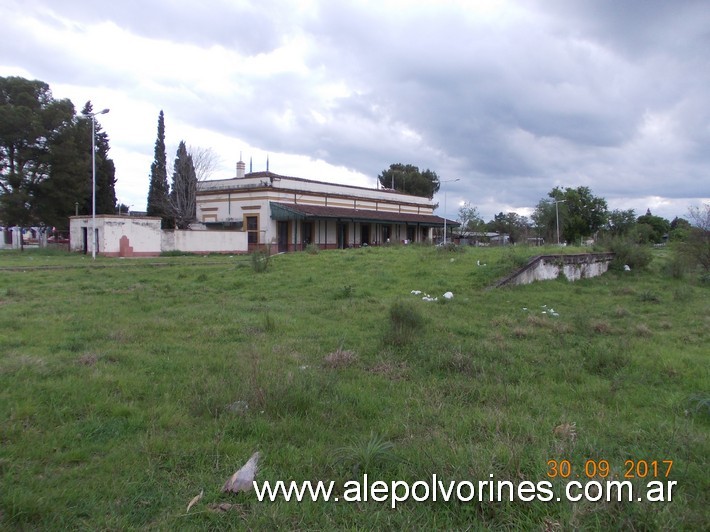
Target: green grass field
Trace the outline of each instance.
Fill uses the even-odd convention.
[[[620,272],[571,283],[559,280],[494,290],[485,288],[540,249],[478,249],[455,252],[414,246],[280,255],[272,258],[265,273],[254,272],[248,257],[165,257],[153,260],[90,259],[58,253],[0,253],[0,393],[0,529],[375,529],[699,530],[708,528],[710,393],[710,287],[691,278],[679,280],[663,274],[670,250],[656,250],[649,272]],[[570,461],[573,479],[589,460],[610,464],[609,478],[623,479],[629,461],[674,461],[669,479],[659,466],[658,480],[678,481],[671,502],[404,502],[392,510],[387,502],[259,502],[254,493],[222,494],[222,483],[257,450],[263,454],[257,480],[332,480],[341,485],[366,473],[376,480],[481,480],[540,481],[548,479],[549,460]],[[412,289],[440,297],[438,302],[424,302]],[[204,497],[186,514],[187,503],[203,489]],[[218,503],[231,503],[227,512],[214,511]],[[634,485],[653,480],[651,472]]]

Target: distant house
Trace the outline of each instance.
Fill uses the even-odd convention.
[[[509,234],[502,234],[495,232],[470,232],[459,237],[459,242],[463,245],[487,246],[492,244],[495,245],[503,245],[509,243]]]
[[[432,199],[405,194],[387,189],[378,189],[338,184],[280,175],[268,171],[245,173],[245,165],[241,161],[237,163],[237,177],[229,179],[199,182],[197,194],[197,218],[207,229],[245,231],[247,235],[248,250],[268,249],[272,252],[300,251],[310,244],[322,249],[357,247],[395,242],[403,243],[432,241],[434,228],[444,228],[444,218],[434,215],[435,206]],[[459,225],[457,221],[446,220],[448,227]]]

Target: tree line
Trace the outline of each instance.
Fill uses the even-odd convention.
[[[207,179],[218,166],[218,158],[210,148],[188,147],[184,140],[180,141],[172,167],[172,178],[170,186],[168,182],[168,169],[165,141],[165,118],[162,109],[158,116],[157,135],[154,150],[154,159],[151,165],[147,204],[147,215],[161,217],[161,228],[166,229],[188,229],[190,225],[196,221],[196,195],[198,182]]]
[[[474,205],[468,202],[459,208],[458,220],[461,224],[461,236],[469,237],[487,232],[503,233],[508,235],[511,243],[520,243],[532,240],[549,243],[558,243],[579,244],[585,240],[603,235],[628,238],[640,244],[687,240],[694,224],[687,219],[676,217],[671,221],[651,213],[650,209],[643,215],[637,216],[634,210],[609,210],[605,199],[594,195],[589,187],[554,187],[545,198],[540,199],[529,218],[513,212],[495,214],[492,220],[485,222]],[[702,218],[701,210],[690,210],[691,221]]]
[[[0,226],[44,226],[66,231],[71,215],[90,215],[92,211],[92,103],[87,101],[79,114],[70,99],[55,99],[46,82],[18,77],[0,77]],[[166,160],[164,114],[160,111],[154,161],[151,166],[147,214],[161,217],[164,228],[187,228],[195,219],[197,182],[208,177],[217,166],[217,158],[211,149],[188,147],[184,141],[180,142],[172,169],[172,186],[168,185],[168,166]],[[128,206],[117,204],[115,188],[116,182],[114,161],[109,157],[109,138],[102,128],[95,116],[94,138],[96,171],[96,214],[128,214]]]

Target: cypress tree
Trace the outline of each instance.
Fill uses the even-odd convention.
[[[162,109],[159,114],[157,136],[154,155],[154,160],[151,166],[150,181],[147,203],[147,212],[148,216],[157,216],[162,218],[161,228],[171,228],[174,226],[172,217],[169,216],[169,208],[167,172],[166,158],[164,115]]]
[[[179,229],[187,229],[190,223],[194,221],[196,216],[196,196],[197,180],[196,173],[192,157],[188,152],[184,141],[181,141],[177,150],[170,194],[171,213]]]

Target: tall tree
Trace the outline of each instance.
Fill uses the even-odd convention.
[[[696,206],[690,208],[689,213],[692,223],[689,237],[683,248],[685,254],[702,267],[706,275],[710,270],[710,203],[704,203],[702,207]]]
[[[518,243],[524,240],[527,236],[530,225],[529,220],[525,217],[513,212],[495,214],[493,219],[487,224],[488,230],[503,234],[507,234],[511,243]]]
[[[561,230],[566,242],[577,242],[583,237],[594,235],[597,231],[605,225],[608,217],[607,204],[605,199],[593,195],[588,187],[581,186],[576,188],[567,187],[563,190],[556,186],[549,194],[549,197],[558,202],[560,217]]]
[[[471,237],[485,229],[485,223],[481,217],[477,207],[472,205],[470,202],[466,202],[459,208],[458,215],[458,220],[461,224],[459,230],[462,237],[467,238]]]
[[[661,243],[668,234],[670,230],[670,222],[662,217],[652,215],[649,208],[645,215],[639,216],[637,220],[637,238],[640,243]]]
[[[90,138],[91,126],[86,119],[75,118],[73,125],[63,130],[54,140],[50,148],[50,165],[48,178],[39,185],[37,193],[37,209],[44,223],[61,230],[68,229],[69,218],[78,209],[81,214],[91,214],[91,167]]]
[[[159,114],[158,122],[157,135],[154,152],[154,160],[151,166],[150,181],[147,202],[147,212],[148,216],[162,217],[161,227],[165,228],[173,228],[173,221],[168,212],[169,208],[168,196],[169,192],[167,177],[167,160],[165,144],[165,134],[164,115],[162,109]]]
[[[194,222],[196,218],[196,203],[197,177],[192,157],[188,153],[184,141],[181,141],[178,148],[174,164],[174,168],[172,180],[172,185],[169,197],[170,212],[178,229],[188,229],[190,223]]]
[[[50,176],[50,154],[52,143],[64,134],[65,129],[71,127],[74,114],[74,106],[68,99],[54,100],[48,84],[36,80],[32,81],[17,77],[0,78],[0,218],[4,224],[25,226],[42,222],[42,216],[38,208],[37,197],[41,184]]]
[[[555,206],[554,202],[547,199],[543,198],[538,203],[531,217],[536,233],[537,238],[543,238],[545,242],[556,242],[556,226],[557,220]]]
[[[428,169],[421,172],[418,167],[410,164],[405,165],[400,163],[390,164],[390,168],[385,170],[378,175],[379,183],[385,188],[391,188],[400,192],[418,196],[431,198],[440,189],[440,181],[437,175],[434,171]]]
[[[635,225],[636,223],[636,217],[634,209],[623,210],[615,209],[609,213],[607,226],[610,233],[615,236],[622,236],[628,234]]]

